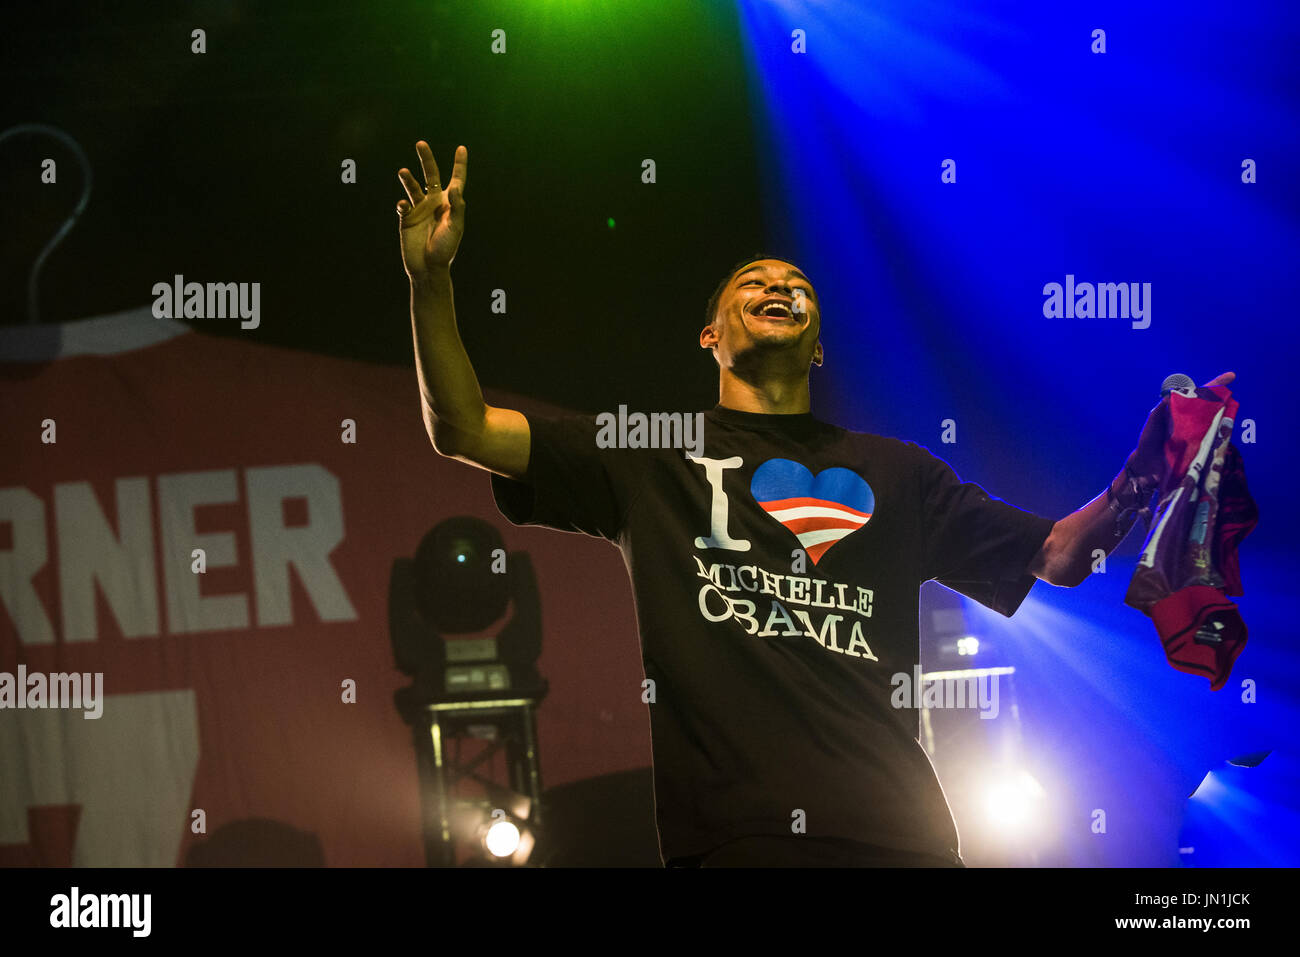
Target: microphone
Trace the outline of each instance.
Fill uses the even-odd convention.
[[[1170,391],[1182,391],[1191,390],[1194,392],[1196,387],[1193,379],[1186,375],[1182,374],[1172,374],[1165,379],[1161,386],[1161,390],[1160,395],[1162,399],[1169,395]]]

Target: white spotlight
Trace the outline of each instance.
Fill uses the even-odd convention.
[[[521,836],[518,827],[512,822],[508,820],[498,820],[489,827],[484,840],[485,848],[494,856],[500,858],[507,858],[514,854],[519,847]]]
[[[985,793],[985,809],[989,820],[996,826],[1006,831],[1028,831],[1035,826],[1042,800],[1046,796],[1046,792],[1035,778],[1023,769],[1005,775],[990,783]]]

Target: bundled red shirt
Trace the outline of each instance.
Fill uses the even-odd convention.
[[[1170,434],[1164,449],[1168,469],[1153,522],[1124,601],[1151,616],[1171,665],[1181,671],[1208,676],[1213,691],[1223,687],[1247,639],[1247,629],[1235,604],[1226,597],[1243,595],[1236,548],[1258,523],[1257,507],[1249,492],[1240,453],[1229,441],[1239,405],[1225,385],[1169,394]]]

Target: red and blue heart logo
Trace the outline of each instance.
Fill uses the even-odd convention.
[[[832,545],[868,523],[875,509],[874,491],[862,477],[848,468],[834,467],[823,470],[814,477],[809,468],[792,460],[774,457],[756,468],[750,487],[754,499],[765,511],[793,533],[815,564]]]

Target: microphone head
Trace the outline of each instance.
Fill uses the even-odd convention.
[[[1183,374],[1174,374],[1167,377],[1162,384],[1160,394],[1162,399],[1168,395],[1171,391],[1186,391],[1190,390],[1194,393],[1196,388],[1194,380],[1188,376]]]

